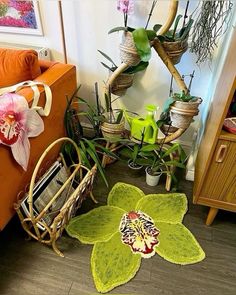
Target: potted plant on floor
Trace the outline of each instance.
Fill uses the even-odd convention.
[[[90,105],[83,99],[77,96],[77,90],[75,94],[71,98],[68,102],[64,118],[64,123],[67,135],[70,138],[78,145],[79,150],[82,164],[90,169],[95,163],[99,172],[106,185],[108,186],[108,184],[103,167],[101,162],[100,155],[106,155],[115,159],[117,159],[117,155],[116,155],[104,146],[101,142],[101,138],[97,137],[95,132],[95,138],[91,139],[85,138],[84,135],[83,128],[80,122],[80,116],[88,116],[90,121],[92,121],[92,126],[99,123],[99,118],[96,117],[97,113],[95,110],[97,108]],[[70,164],[72,164],[76,161],[74,151],[70,144],[66,144],[63,149],[63,151]],[[81,101],[88,106],[88,111],[81,111],[78,107],[78,101]]]
[[[167,177],[171,177],[175,184],[177,181],[175,174],[175,169],[176,167],[180,168],[185,169],[186,167],[184,163],[186,159],[186,155],[182,148],[180,144],[176,143],[170,146],[164,146],[152,145],[144,146],[141,152],[148,160],[146,166],[145,172],[146,170],[146,183],[151,186],[157,185],[162,174],[167,174]],[[175,156],[177,151],[179,153],[178,157]],[[151,159],[151,165],[149,164]]]
[[[173,30],[171,30],[167,31],[164,35],[158,35],[157,37],[160,41],[161,42],[163,47],[170,58],[173,64],[177,64],[179,63],[184,52],[186,52],[188,48],[188,41],[189,33],[193,23],[194,22],[192,18],[190,17],[187,23],[185,24],[186,15],[187,11],[185,12],[184,21],[181,29],[177,31],[178,26],[179,22],[182,17],[182,15],[177,16],[175,21]],[[156,24],[153,29],[158,33],[158,32],[162,26],[163,25],[157,24]]]
[[[111,93],[118,96],[121,96],[125,94],[127,89],[132,86],[133,82],[134,74],[141,71],[145,70],[149,64],[148,62],[139,61],[141,62],[139,64],[135,66],[131,66],[128,68],[123,72],[119,74],[113,82],[111,86]],[[109,70],[109,77],[118,67],[115,63],[108,55],[103,52],[99,50],[97,51],[104,56],[108,62],[109,61],[112,65],[107,65],[106,63],[102,62],[101,63],[103,66]]]

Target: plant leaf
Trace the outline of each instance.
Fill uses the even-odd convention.
[[[113,187],[108,196],[108,205],[118,207],[128,212],[134,209],[137,203],[141,198],[145,196],[142,190],[141,190],[135,186],[120,182],[117,182]],[[126,196],[124,199],[124,195]]]
[[[161,24],[155,24],[153,28],[154,31],[157,32],[159,31],[162,26]]]
[[[182,17],[182,15],[178,15],[176,18],[174,25],[173,34],[172,32],[172,36],[175,40],[175,35],[179,22]]]
[[[135,45],[141,60],[147,62],[151,57],[151,49],[149,40],[145,29],[144,28],[141,28],[134,30],[132,33]]]
[[[141,261],[141,255],[139,254],[133,255],[129,247],[121,242],[121,235],[118,231],[109,241],[105,242],[96,243],[93,248],[91,260],[91,267],[95,285],[98,292],[105,293],[109,291],[118,286],[127,282],[133,278],[140,267]]]
[[[154,40],[157,36],[155,31],[153,30],[146,30],[146,35],[147,33],[148,38],[150,41]]]
[[[111,62],[114,66],[115,67],[117,68],[117,66],[113,60],[105,53],[100,50],[98,50],[99,53],[104,56],[107,60]]]
[[[201,247],[195,238],[192,234],[184,225],[179,223],[173,224],[162,222],[155,222],[156,226],[160,231],[158,238],[160,242],[155,249],[158,255],[159,255],[168,261],[174,263],[183,265],[195,263],[202,261],[205,257],[205,254]]]
[[[174,143],[171,147],[166,150],[162,157],[163,158],[164,158],[169,155],[175,151],[179,149],[179,143]]]
[[[123,27],[119,26],[121,27],[116,27],[110,30],[108,33],[109,34],[120,31],[125,31],[128,29],[125,27]]]
[[[180,168],[185,169],[186,167],[184,164],[174,160],[172,161],[167,161],[164,163],[168,166],[175,166]]]
[[[140,200],[137,205],[135,209],[140,210],[152,217],[154,221],[159,221],[164,222],[175,223],[182,222],[184,216],[187,210],[187,199],[185,194],[176,193],[174,194],[153,194],[147,195]]]
[[[140,71],[142,71],[146,69],[149,64],[149,62],[145,62],[141,61],[138,65],[129,67],[128,69],[123,72],[129,74],[134,74]]]
[[[116,124],[119,124],[121,121],[123,117],[123,110],[120,110],[117,117]]]
[[[125,211],[117,207],[105,206],[101,206],[94,209],[85,214],[83,214],[71,219],[68,226],[66,228],[67,233],[72,237],[76,238],[80,241],[85,244],[93,244],[97,242],[100,242],[109,240],[113,234],[117,232],[119,228],[120,221],[125,212]]]
[[[149,145],[144,145],[140,150],[140,151],[145,152],[153,151],[159,149],[159,145],[157,144],[147,144]]]
[[[112,69],[115,69],[111,67],[102,62],[100,63],[106,68],[111,71],[115,71]]]

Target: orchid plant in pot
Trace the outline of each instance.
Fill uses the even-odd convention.
[[[146,183],[150,186],[156,186],[159,182],[160,178],[162,174],[166,174],[177,184],[177,179],[175,175],[175,167],[178,167],[184,169],[185,165],[184,163],[186,159],[186,155],[182,148],[180,144],[176,143],[170,146],[158,145],[157,144],[144,146],[141,151],[144,160],[143,162],[146,167],[145,172],[146,170]],[[178,152],[178,157],[174,157],[176,152]]]
[[[172,30],[168,30],[165,34],[161,35],[157,35],[157,37],[160,41],[167,54],[168,54],[173,64],[178,64],[180,61],[183,54],[187,51],[188,47],[188,38],[193,22],[194,22],[192,18],[190,17],[187,23],[185,23],[186,16],[187,14],[187,10],[185,13],[184,20],[182,26],[180,30],[177,30],[178,28],[179,23],[182,17],[182,15],[178,15],[175,20],[174,27]],[[156,24],[153,29],[158,33],[158,32],[162,26],[163,25],[157,24]]]
[[[111,93],[118,96],[121,96],[125,94],[128,88],[132,86],[133,82],[134,74],[135,74],[146,69],[149,63],[147,62],[140,61],[140,63],[139,64],[135,66],[131,66],[124,71],[124,72],[120,73],[112,83],[111,86]],[[109,66],[107,63],[101,62],[102,65],[109,70],[109,77],[118,67],[112,58],[111,58],[105,53],[100,50],[97,51],[111,64]]]
[[[124,27],[116,27],[109,31],[109,33],[120,31],[124,31],[122,42],[120,45],[120,51],[121,61],[131,66],[134,66],[138,64],[142,61],[147,62],[151,57],[151,43],[156,36],[156,32],[153,30],[148,30],[147,28],[153,11],[157,3],[157,0],[152,1],[152,5],[150,11],[148,19],[146,23],[145,27],[138,28],[136,29],[128,26],[128,16],[133,13],[134,1],[132,0],[118,0],[117,9],[124,14]]]

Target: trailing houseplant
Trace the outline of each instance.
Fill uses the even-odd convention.
[[[135,66],[131,66],[128,68],[118,76],[116,78],[113,82],[111,86],[111,93],[115,95],[121,96],[125,94],[127,89],[132,86],[134,75],[136,73],[140,71],[142,71],[146,69],[149,63],[141,61],[140,63]],[[110,62],[110,65],[106,64],[108,63],[101,62],[102,65],[109,70],[109,75],[115,71],[118,67],[114,61],[105,53],[100,50],[97,51],[106,59],[106,60]]]

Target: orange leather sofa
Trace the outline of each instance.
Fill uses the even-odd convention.
[[[14,214],[15,213],[14,204],[17,200],[18,194],[26,189],[30,181],[33,170],[40,156],[47,146],[56,139],[65,135],[63,119],[67,103],[66,96],[71,97],[76,89],[76,70],[75,66],[66,64],[44,61],[38,61],[42,73],[34,80],[42,82],[50,86],[52,93],[52,106],[51,111],[48,117],[42,117],[46,129],[38,137],[30,138],[30,147],[31,145],[29,164],[26,172],[14,161],[10,148],[0,144],[0,230],[2,230]],[[26,97],[29,103],[32,99],[33,92],[28,87],[19,91],[20,94]],[[40,88],[40,101],[39,105],[44,105],[44,90]],[[48,157],[54,158],[58,155],[59,148],[51,155]]]

